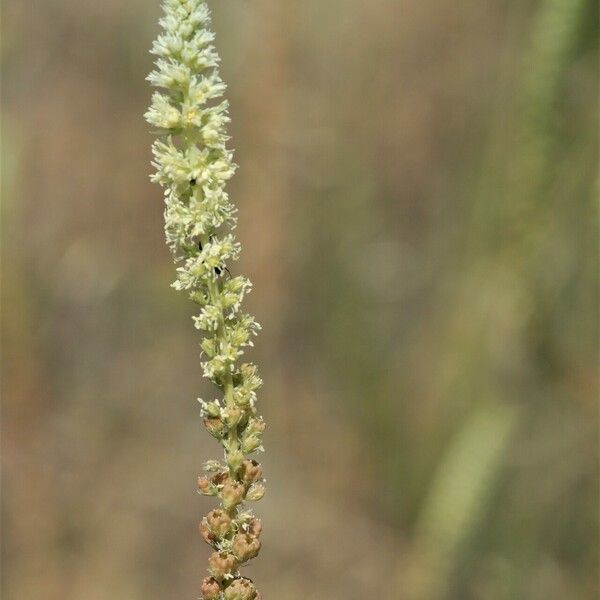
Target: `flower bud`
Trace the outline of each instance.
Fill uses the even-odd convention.
[[[234,536],[232,545],[235,555],[241,562],[245,562],[257,556],[260,550],[261,544],[259,539],[248,534],[243,533],[239,533]]]
[[[204,420],[204,424],[206,428],[211,435],[217,439],[222,439],[225,434],[225,428],[223,423],[219,417],[206,417]]]
[[[198,476],[197,485],[198,491],[204,495],[211,496],[216,495],[217,491],[215,487],[211,481],[205,476]]]
[[[253,393],[244,387],[235,388],[234,394],[234,398],[238,406],[245,408],[250,405],[253,398]]]
[[[240,482],[229,480],[224,485],[221,491],[221,498],[225,509],[228,510],[240,504],[244,498],[245,487]]]
[[[232,523],[231,519],[223,510],[216,509],[207,514],[205,519],[208,527],[215,536],[224,537],[229,532]]]
[[[204,471],[209,472],[215,472],[219,471],[223,469],[223,466],[219,461],[215,460],[209,460],[204,463],[203,467]]]
[[[215,418],[219,417],[221,413],[221,409],[217,401],[206,403],[203,407],[206,413],[210,417]]]
[[[250,483],[259,480],[262,476],[262,468],[257,461],[247,459],[243,461],[241,472],[241,477],[246,483]]]
[[[237,406],[232,406],[224,410],[224,419],[226,424],[230,429],[238,425],[243,415],[242,410]]]
[[[255,365],[251,363],[243,363],[240,368],[240,372],[243,378],[246,379],[250,378],[254,376],[255,376],[257,370]]]
[[[218,600],[220,595],[221,588],[218,582],[215,578],[211,577],[205,577],[201,585],[200,591],[202,595],[202,600]]]
[[[243,453],[248,454],[253,452],[261,446],[261,440],[258,434],[251,434],[243,437],[241,448]]]
[[[246,499],[249,501],[256,501],[261,500],[265,493],[265,488],[262,484],[258,484],[254,483],[249,489],[246,495]]]
[[[255,434],[260,435],[265,431],[266,425],[262,418],[252,418],[249,422],[246,432],[249,434]]]
[[[224,600],[255,600],[256,596],[256,589],[253,583],[249,579],[243,578],[235,579],[227,588],[224,593]]]
[[[259,388],[262,384],[261,378],[257,376],[257,369],[255,365],[249,363],[241,364],[240,373],[243,379],[244,384],[247,388],[251,390],[255,390]]]
[[[214,358],[217,352],[216,348],[215,339],[205,338],[200,345],[204,353],[209,358]],[[196,327],[198,327],[200,323],[196,322]]]
[[[231,554],[223,552],[214,552],[209,559],[209,570],[216,579],[221,580],[234,571],[237,565],[237,561],[235,556]]]

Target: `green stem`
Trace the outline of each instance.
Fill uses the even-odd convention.
[[[216,333],[218,347],[218,351],[223,352],[228,341],[223,310],[220,306],[218,285],[216,280],[211,278],[207,284],[209,300],[211,304],[220,307],[220,311],[219,322]],[[238,436],[238,427],[237,423],[231,427],[228,426],[228,434],[226,443],[224,444],[228,460],[230,454],[238,454],[240,447]],[[223,389],[226,408],[233,411],[236,407],[233,392],[233,378],[230,370],[227,370],[223,384]],[[238,481],[238,467],[233,465],[227,460],[231,476]],[[209,242],[210,236],[205,234],[201,238],[201,242],[204,247]]]

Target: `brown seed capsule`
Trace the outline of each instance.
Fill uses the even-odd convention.
[[[219,417],[205,417],[204,422],[205,426],[209,432],[214,437],[218,439],[222,439],[225,433],[225,428],[223,423]]]
[[[199,532],[201,536],[207,544],[212,545],[216,540],[216,536],[211,530],[205,517],[199,525]]]
[[[227,588],[224,593],[224,600],[255,600],[256,596],[256,589],[253,583],[249,580],[245,578],[238,579],[235,579]]]
[[[216,579],[212,577],[206,577],[203,581],[201,585],[200,591],[202,595],[202,600],[218,600],[220,593],[221,589],[220,585]]]
[[[229,480],[223,485],[221,492],[221,498],[225,509],[228,510],[240,504],[244,498],[245,488],[240,482]]]
[[[205,476],[198,476],[197,483],[197,487],[200,493],[204,495],[210,496],[216,494],[216,490],[214,486],[210,480]]]
[[[254,537],[258,538],[262,531],[262,524],[260,520],[255,518],[249,522],[247,526],[247,530],[248,534]]]
[[[234,536],[232,545],[234,553],[241,562],[245,562],[257,556],[260,550],[261,544],[259,539],[251,535],[243,533],[239,533]]]
[[[223,485],[229,478],[228,474],[225,472],[219,472],[212,476],[211,481],[215,486]]]
[[[246,483],[250,483],[256,481],[262,477],[262,466],[256,461],[247,459],[242,462],[241,477]]]
[[[237,565],[237,561],[235,556],[231,554],[223,552],[214,552],[209,559],[209,570],[216,579],[221,580],[227,575],[231,574],[235,569]]]
[[[224,511],[217,509],[210,511],[206,517],[207,524],[211,531],[215,536],[222,537],[228,533],[231,527],[232,520]]]

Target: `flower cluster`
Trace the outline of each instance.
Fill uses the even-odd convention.
[[[250,455],[261,450],[265,423],[256,411],[256,391],[262,383],[253,364],[240,362],[260,327],[253,317],[241,311],[242,301],[251,288],[250,280],[242,276],[232,276],[229,267],[239,257],[240,247],[231,232],[236,224],[235,209],[223,187],[236,170],[227,147],[228,103],[222,99],[225,86],[218,73],[219,57],[213,45],[214,34],[207,29],[211,17],[206,4],[200,0],[164,0],[164,15],[160,22],[163,30],[150,51],[157,56],[155,69],[147,78],[157,89],[145,117],[160,137],[153,144],[155,174],[151,178],[165,189],[165,225],[166,239],[178,265],[174,288],[186,292],[199,309],[193,324],[204,333],[201,344],[203,374],[221,390],[222,398],[202,403],[201,415],[206,428],[224,448],[223,461],[208,461],[197,483],[200,494],[217,497],[221,505],[204,516],[199,527],[200,535],[214,550],[209,560],[209,574],[201,584],[203,600],[260,600],[260,595],[251,580],[240,576],[239,567],[256,556],[260,550],[261,522],[245,507],[245,502],[259,500],[264,494],[262,467]]]

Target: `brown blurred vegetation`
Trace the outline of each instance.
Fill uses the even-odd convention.
[[[266,599],[389,600],[592,600],[598,597],[597,220],[597,4],[591,0],[304,0],[223,0],[212,2],[232,117],[232,136],[240,169],[230,188],[240,208],[239,236],[245,249],[240,267],[256,284],[248,306],[265,327],[254,355],[266,381],[260,402],[270,425],[264,459],[270,490],[258,508],[265,520],[265,550],[252,570]],[[169,288],[174,270],[163,242],[161,192],[148,182],[151,138],[141,117],[151,95],[144,78],[152,63],[147,50],[157,31],[158,1],[4,0],[3,13],[2,225],[3,376],[2,597],[8,600],[145,600],[195,597],[207,555],[194,524],[209,504],[194,494],[195,474],[217,448],[201,429],[195,397],[211,393],[202,381],[189,302]]]

